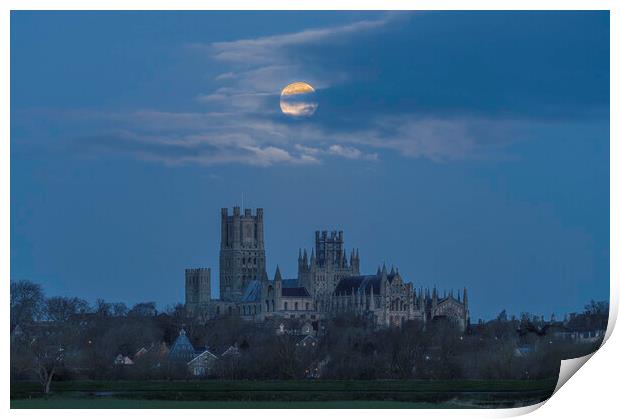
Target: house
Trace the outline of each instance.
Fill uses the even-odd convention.
[[[114,360],[114,365],[134,365],[134,362],[127,356],[123,356],[122,354],[118,354]]]
[[[135,359],[139,358],[147,354],[148,352],[148,350],[144,347],[142,347],[135,353],[134,358]]]
[[[303,322],[296,319],[281,319],[276,330],[276,334],[281,335],[287,334],[290,335],[298,335],[302,336],[311,335],[316,335],[316,331],[315,327],[318,325],[317,322],[312,322],[307,321]]]
[[[190,373],[195,376],[203,376],[208,374],[212,368],[218,357],[206,349],[200,353],[187,363]]]
[[[296,343],[296,346],[304,348],[312,348],[316,347],[318,343],[318,339],[313,335],[309,334],[304,336],[301,340]]]
[[[237,344],[235,342],[235,344],[228,347],[221,355],[222,358],[229,357],[238,357],[240,354],[239,349]]]

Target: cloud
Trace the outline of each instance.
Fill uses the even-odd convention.
[[[349,159],[357,160],[361,159],[372,160],[378,160],[378,153],[366,154],[362,153],[358,148],[336,144],[329,147],[328,152],[332,155],[342,157]]]
[[[438,118],[407,114],[375,118],[369,126],[338,128],[302,120],[292,124],[284,118],[274,119],[249,114],[206,112],[165,112],[150,110],[140,110],[126,113],[92,111],[54,112],[19,115],[19,120],[37,120],[41,124],[55,125],[61,123],[65,126],[72,145],[83,152],[97,155],[102,152],[129,155],[137,159],[159,162],[169,165],[199,164],[207,166],[237,164],[265,167],[284,164],[293,166],[300,165],[320,164],[332,159],[344,159],[352,161],[380,161],[381,153],[394,152],[406,158],[425,158],[439,162],[459,160],[503,157],[505,148],[513,142],[527,138],[529,131],[538,129],[536,125],[529,122],[525,126],[521,120],[474,117]]]
[[[332,156],[344,158],[352,160],[369,160],[374,161],[378,160],[378,153],[365,153],[355,147],[337,144],[332,145],[324,149],[314,147],[310,147],[299,144],[295,144],[294,148],[300,152],[313,157],[318,158],[321,156]]]
[[[345,45],[358,35],[382,28],[392,20],[394,15],[387,14],[382,18],[374,20],[363,20],[339,26],[309,29],[291,33],[247,39],[209,43],[195,43],[190,45],[190,49],[206,55],[210,59],[230,67],[228,71],[215,76],[214,81],[222,85],[213,91],[196,96],[199,102],[231,109],[259,112],[265,111],[269,97],[278,95],[283,86],[291,82],[302,80],[308,82],[316,88],[325,88],[332,84],[343,82],[348,78],[346,72],[312,64],[321,62],[310,49],[332,44]]]
[[[318,28],[280,35],[205,44],[193,44],[192,49],[222,67],[210,82],[212,88],[195,94],[194,112],[182,112],[145,109],[123,112],[91,111],[69,111],[53,115],[29,117],[43,123],[46,117],[51,125],[62,119],[74,127],[72,135],[77,145],[87,151],[120,152],[141,159],[172,165],[196,164],[208,166],[230,164],[258,166],[322,164],[337,159],[361,162],[381,161],[384,154],[393,153],[406,158],[426,158],[438,162],[503,156],[508,145],[527,137],[527,129],[535,129],[537,122],[523,119],[523,115],[446,112],[420,111],[420,105],[409,106],[411,100],[425,97],[414,95],[428,89],[437,97],[436,84],[410,83],[408,70],[406,84],[392,74],[398,70],[392,54],[402,54],[384,47],[383,38],[375,39],[393,29],[393,15],[374,20],[364,20],[337,27]],[[318,87],[320,109],[309,119],[284,118],[279,108],[279,92],[282,87],[295,80],[304,80]],[[374,83],[366,68],[369,58],[358,52],[362,50],[377,55],[371,49],[389,50],[382,68],[382,78],[390,78],[389,83]],[[315,111],[306,104],[297,104],[290,112],[300,114]],[[390,106],[390,100],[400,92],[398,106]],[[420,66],[412,67],[416,72],[429,60],[420,59]],[[352,60],[356,65],[341,65]],[[324,54],[325,49],[333,48],[329,54]],[[398,30],[389,36],[400,35]],[[353,68],[360,72],[352,75]]]
[[[261,65],[269,65],[279,60],[283,54],[292,48],[297,48],[312,44],[330,42],[340,42],[348,36],[382,27],[389,21],[389,17],[376,20],[364,20],[345,25],[325,28],[309,29],[293,33],[224,42],[218,42],[207,45],[194,44],[194,46],[203,49],[211,49],[214,53],[215,58],[220,61],[237,64],[242,66]]]

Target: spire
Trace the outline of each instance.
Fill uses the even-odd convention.
[[[393,265],[391,267],[390,275],[395,275],[395,271]]]
[[[377,276],[380,277],[381,275],[381,268],[379,265],[377,271]]]
[[[301,262],[302,260],[302,255],[301,248],[299,248],[299,252],[298,261]]]
[[[468,289],[464,288],[463,297],[463,301],[464,305],[468,306],[468,299],[467,290]]]
[[[382,270],[382,274],[385,273],[387,274],[387,270],[385,264],[385,262],[383,262]]]
[[[307,265],[308,261],[307,251],[308,250],[304,249],[303,256],[303,261],[304,265]]]
[[[352,251],[350,257],[350,263],[349,261],[350,266],[353,266],[354,262],[355,249],[352,249]]]
[[[312,249],[311,253],[310,264],[313,265],[315,264],[316,260],[314,252],[314,249]]]
[[[347,265],[347,261],[346,250],[343,250],[342,259],[342,267],[346,267]]]
[[[276,269],[275,276],[274,280],[280,282],[278,281],[282,281],[281,273],[280,272],[279,265],[277,265]]]

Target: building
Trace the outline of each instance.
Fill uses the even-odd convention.
[[[212,370],[215,364],[218,359],[218,357],[206,349],[198,354],[192,359],[187,363],[188,368],[191,374],[195,376],[204,376],[209,374]]]
[[[185,330],[181,329],[177,338],[173,343],[170,348],[168,355],[169,360],[176,362],[182,362],[186,363],[193,359],[197,354],[197,352],[187,336]]]
[[[224,208],[221,212],[220,273],[220,299],[211,299],[210,268],[185,269],[186,308],[189,312],[207,319],[225,316],[238,316],[247,320],[261,321],[275,317],[314,321],[346,313],[367,317],[379,327],[398,326],[409,320],[419,320],[424,322],[438,318],[445,318],[455,322],[463,329],[469,324],[469,315],[467,291],[463,291],[462,300],[459,291],[457,297],[451,292],[440,299],[436,290],[415,290],[411,282],[405,280],[398,271],[393,268],[388,272],[384,264],[373,275],[361,275],[359,249],[353,249],[348,257],[344,245],[344,231],[315,231],[315,245],[308,258],[308,251],[299,249],[297,278],[283,278],[278,265],[273,280],[268,279],[266,268],[263,209],[258,208],[254,216],[249,208],[241,215],[240,207],[234,207],[232,216],[228,215],[228,210]]]
[[[224,207],[221,211],[220,274],[220,293],[222,300],[239,302],[242,298],[246,289],[251,281],[256,280],[263,281],[267,279],[263,229],[263,208],[258,208],[253,216],[251,210],[246,208],[242,216],[239,207],[234,207],[232,216],[228,216],[228,209]]]
[[[185,269],[185,301],[186,309],[191,313],[197,313],[201,311],[207,310],[211,300],[211,291],[210,280],[211,272],[209,268]]]

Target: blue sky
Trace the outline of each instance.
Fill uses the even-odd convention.
[[[242,192],[246,207],[265,207],[268,274],[279,264],[285,277],[295,277],[298,247],[311,247],[315,229],[344,229],[347,248],[359,247],[363,272],[373,273],[381,262],[396,266],[415,286],[468,287],[473,319],[494,317],[502,308],[517,315],[524,311],[548,315],[580,310],[589,299],[609,299],[609,18],[608,12],[424,12],[414,13],[306,12],[13,12],[11,18],[11,278],[41,282],[49,295],[71,295],[125,302],[155,301],[161,306],[183,301],[183,268],[210,265],[217,289],[220,208],[240,204]],[[316,87],[319,107],[311,118],[293,119],[280,113],[279,92],[288,83],[300,80]]]

